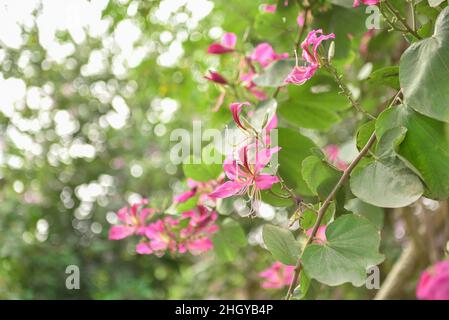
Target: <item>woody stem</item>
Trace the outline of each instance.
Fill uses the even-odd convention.
[[[323,218],[331,202],[340,188],[344,185],[353,170],[361,160],[368,152],[370,148],[376,140],[376,135],[373,133],[363,148],[345,171],[337,183],[327,197],[320,208],[317,215],[317,219],[313,227],[312,232],[309,236],[306,243],[305,247],[307,247],[313,240],[317,232]],[[302,254],[298,259],[296,265],[293,278],[290,284],[288,292],[286,298],[288,300],[292,297],[294,290],[298,280],[301,269],[301,262]]]

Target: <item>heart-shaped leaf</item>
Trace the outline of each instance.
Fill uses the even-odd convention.
[[[340,217],[327,226],[326,233],[327,242],[320,244],[312,244],[306,247],[302,256],[302,264],[308,276],[318,281],[327,285],[334,286],[349,282],[356,286],[362,286],[365,282],[367,269],[382,262],[384,258],[378,251],[380,240],[379,232],[374,225],[369,222],[366,218],[351,214],[347,214]]]
[[[417,200],[424,193],[424,188],[418,176],[413,173],[402,161],[395,157],[372,162],[361,169],[354,171],[350,179],[350,185],[352,193],[363,201],[379,207],[394,208],[403,207],[409,205]]]

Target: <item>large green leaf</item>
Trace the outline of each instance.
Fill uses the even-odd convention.
[[[407,104],[415,110],[432,118],[447,122],[449,122],[449,18],[449,7],[446,7],[440,14],[436,22],[433,36],[413,44],[406,50],[401,59],[400,68],[400,81]]]
[[[287,265],[295,265],[298,259],[300,252],[300,246],[299,242],[295,239],[293,235],[289,230],[272,225],[265,225],[263,228],[263,238],[264,242],[268,249],[276,260],[281,262]]]
[[[392,157],[373,162],[360,169],[354,171],[350,179],[350,184],[351,190],[355,196],[367,203],[380,207],[393,208],[404,207],[416,201],[423,194],[424,188],[418,176],[413,173],[410,169],[406,167],[402,161],[395,157]]]
[[[214,235],[212,239],[214,247],[214,250],[218,258],[223,261],[232,261],[236,258],[238,251],[239,247],[244,247],[247,243],[244,231],[238,222],[230,218],[226,218],[223,222],[220,227],[219,231]]]
[[[365,282],[367,269],[382,262],[384,258],[378,251],[380,240],[380,236],[378,230],[366,219],[356,215],[348,214],[340,217],[327,226],[326,233],[327,241],[323,244],[312,244],[306,247],[302,256],[302,260],[303,266],[308,276],[327,285],[334,286],[349,282],[356,286],[362,286]]]
[[[379,137],[385,135],[387,131],[399,126],[407,127],[407,134],[398,149],[398,153],[405,164],[418,173],[424,181],[426,188],[425,196],[433,198],[440,199],[447,198],[449,191],[449,143],[445,133],[445,128],[444,123],[427,117],[420,114],[405,106],[399,106],[385,111],[379,116],[376,125],[376,133]]]

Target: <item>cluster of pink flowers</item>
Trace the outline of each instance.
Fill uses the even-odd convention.
[[[269,66],[273,62],[277,60],[288,58],[288,54],[286,53],[279,54],[275,52],[271,45],[267,43],[262,43],[256,46],[251,55],[243,57],[240,61],[239,66],[239,84],[251,93],[257,100],[265,100],[267,97],[265,93],[259,89],[253,81],[254,77],[257,75],[256,64],[259,64],[262,70]],[[236,52],[237,36],[233,33],[225,33],[219,43],[213,43],[208,47],[207,52],[214,55],[221,55]],[[208,80],[220,85],[226,85],[230,83],[226,78],[216,71],[209,71],[209,75],[204,77]]]
[[[378,4],[380,0],[358,0],[354,0],[353,7],[358,7],[360,5],[360,1],[364,4],[367,5],[374,5]]]
[[[261,283],[261,287],[265,289],[279,289],[284,287],[289,286],[293,278],[295,266],[291,266],[285,265],[279,262],[275,262],[268,268],[259,273],[259,276],[265,280]]]
[[[117,214],[119,220],[122,224],[112,226],[109,232],[109,240],[120,240],[133,235],[141,236],[142,240],[136,247],[137,254],[155,254],[159,256],[163,255],[168,251],[171,253],[184,253],[189,252],[195,255],[212,249],[212,243],[210,236],[219,229],[215,223],[218,216],[215,212],[204,206],[200,205],[194,210],[187,211],[178,216],[174,216],[156,217],[156,209],[143,207],[149,202],[145,199],[139,203],[133,204],[130,208],[126,207],[119,210]]]
[[[418,299],[425,300],[449,300],[449,260],[444,260],[437,263],[426,270],[421,274],[416,290],[416,294]]]

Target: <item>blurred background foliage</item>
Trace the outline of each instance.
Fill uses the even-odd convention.
[[[0,6],[0,298],[9,299],[57,298],[74,299],[255,298],[282,297],[282,291],[261,290],[258,273],[274,261],[260,245],[260,226],[265,219],[241,219],[250,243],[240,250],[234,260],[225,262],[212,252],[200,256],[162,257],[135,255],[133,241],[108,241],[107,231],[116,218],[114,212],[129,201],[147,197],[162,207],[183,188],[182,168],[169,162],[170,132],[175,128],[191,128],[193,119],[199,119],[211,126],[223,127],[230,119],[227,108],[223,107],[216,113],[211,112],[220,90],[202,79],[207,70],[213,68],[231,77],[234,61],[205,54],[207,46],[218,39],[225,30],[238,34],[240,48],[249,52],[258,42],[269,41],[277,52],[290,52],[296,31],[294,23],[280,35],[273,26],[277,23],[260,14],[261,1],[221,0],[187,0],[139,1],[135,0],[13,1],[2,0]],[[338,7],[330,12],[330,1],[323,1],[323,12],[315,21],[326,33],[335,32],[343,45],[337,43],[336,64],[350,66],[344,71],[368,110],[374,110],[391,96],[395,89],[379,83],[374,90],[365,76],[375,69],[397,63],[405,43],[400,35],[380,30],[369,44],[370,48],[361,53],[359,49],[366,31],[363,11]],[[336,143],[348,147],[342,152],[354,153],[353,134],[357,124],[353,118],[341,116],[313,136],[322,145]],[[337,289],[327,288],[320,291],[320,298],[369,298],[374,294],[365,289],[343,286]],[[79,265],[81,274],[81,290],[67,290],[65,286],[67,265]],[[397,239],[387,237],[382,251],[393,257],[399,253]],[[283,209],[268,212],[267,219],[286,220],[287,212]],[[292,10],[291,16],[296,18],[297,12]]]

